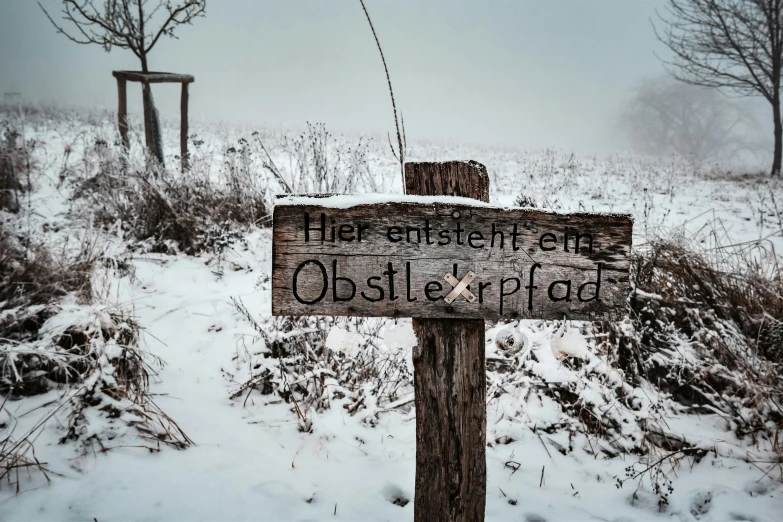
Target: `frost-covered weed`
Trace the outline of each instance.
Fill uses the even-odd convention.
[[[75,245],[50,245],[31,234],[14,233],[11,223],[0,221],[0,338],[14,342],[35,338],[42,323],[55,313],[60,299],[69,295],[87,304],[91,298],[91,277],[93,265],[101,254],[93,242],[87,240]]]
[[[293,406],[304,429],[310,428],[309,411],[320,412],[331,407],[333,401],[339,401],[349,414],[362,413],[362,418],[372,425],[380,410],[412,392],[412,375],[403,352],[392,352],[380,343],[380,332],[386,322],[380,319],[320,317],[277,317],[269,319],[255,318],[240,301],[234,300],[235,309],[250,322],[258,335],[251,339],[242,339],[235,358],[237,372],[229,378],[237,385],[230,395],[232,399],[242,398],[244,405],[256,394],[278,396]],[[328,347],[325,343],[329,332],[335,326],[353,333],[356,346],[346,352]]]

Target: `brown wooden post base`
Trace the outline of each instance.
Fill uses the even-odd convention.
[[[486,499],[486,388],[485,333],[483,320],[431,319],[412,319],[418,342],[413,355],[416,416],[416,466],[414,518],[417,522],[475,522],[484,520]],[[440,163],[406,163],[405,168],[406,193],[417,195],[443,195],[467,197],[489,202],[489,179],[485,168],[477,162],[458,162]],[[459,279],[465,274],[455,274]]]

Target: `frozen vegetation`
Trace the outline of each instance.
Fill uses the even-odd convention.
[[[191,172],[178,172],[176,122],[164,122],[167,170],[151,169],[143,157],[138,114],[131,121],[132,154],[121,155],[113,114],[35,106],[0,111],[0,519],[6,520],[326,520],[412,520],[415,457],[415,410],[413,406],[411,349],[416,343],[409,320],[270,317],[271,213],[276,193],[401,193],[400,171],[384,139],[333,136],[318,124],[299,131],[235,128],[205,123],[191,125]],[[626,212],[635,215],[633,268],[628,318],[618,323],[539,322],[487,324],[487,520],[779,520],[783,511],[783,402],[780,370],[783,359],[783,182],[761,173],[728,171],[715,165],[637,156],[578,157],[566,151],[490,150],[411,142],[409,161],[473,159],[489,168],[492,204],[563,211]]]

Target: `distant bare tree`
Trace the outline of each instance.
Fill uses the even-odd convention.
[[[100,45],[107,53],[114,47],[131,50],[140,61],[142,72],[149,72],[148,55],[162,36],[176,38],[175,31],[178,26],[189,24],[196,18],[205,16],[206,0],[159,0],[151,2],[147,0],[103,0],[99,6],[92,0],[62,0],[62,18],[70,27],[67,31],[63,25],[57,23],[42,5],[38,4],[57,31],[75,43]],[[143,103],[145,122],[152,125],[152,133],[156,138],[153,153],[159,163],[163,164],[163,154],[158,120],[149,86],[145,84],[143,88]]]
[[[754,153],[758,148],[757,123],[745,106],[722,95],[717,90],[685,84],[665,77],[647,80],[639,84],[621,113],[619,122],[623,134],[633,148],[646,154],[676,154],[698,163],[711,160],[735,160],[744,153]]]
[[[151,8],[149,0],[103,0],[102,5],[96,6],[94,0],[62,0],[62,19],[68,24],[73,26],[69,31],[55,21],[49,13],[39,2],[39,6],[60,34],[65,36],[75,43],[100,45],[108,52],[114,47],[131,50],[140,60],[142,72],[149,72],[147,55],[162,36],[176,38],[175,33],[177,26],[191,24],[194,19],[205,15],[206,0],[158,0]]]
[[[664,26],[662,32],[656,31],[658,38],[674,53],[674,59],[665,62],[675,78],[693,85],[727,89],[744,96],[762,96],[772,105],[774,129],[774,156],[771,172],[773,176],[780,175],[783,155],[783,124],[781,120],[781,75],[783,71],[783,0],[667,0],[667,9],[659,18]]]

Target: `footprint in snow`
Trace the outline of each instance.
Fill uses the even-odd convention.
[[[409,496],[404,493],[400,487],[392,484],[388,484],[383,488],[383,493],[386,500],[398,506],[403,507],[407,505],[410,501]]]
[[[697,491],[692,498],[692,504],[689,512],[698,520],[708,513],[711,507],[712,497],[712,492],[708,491]]]

